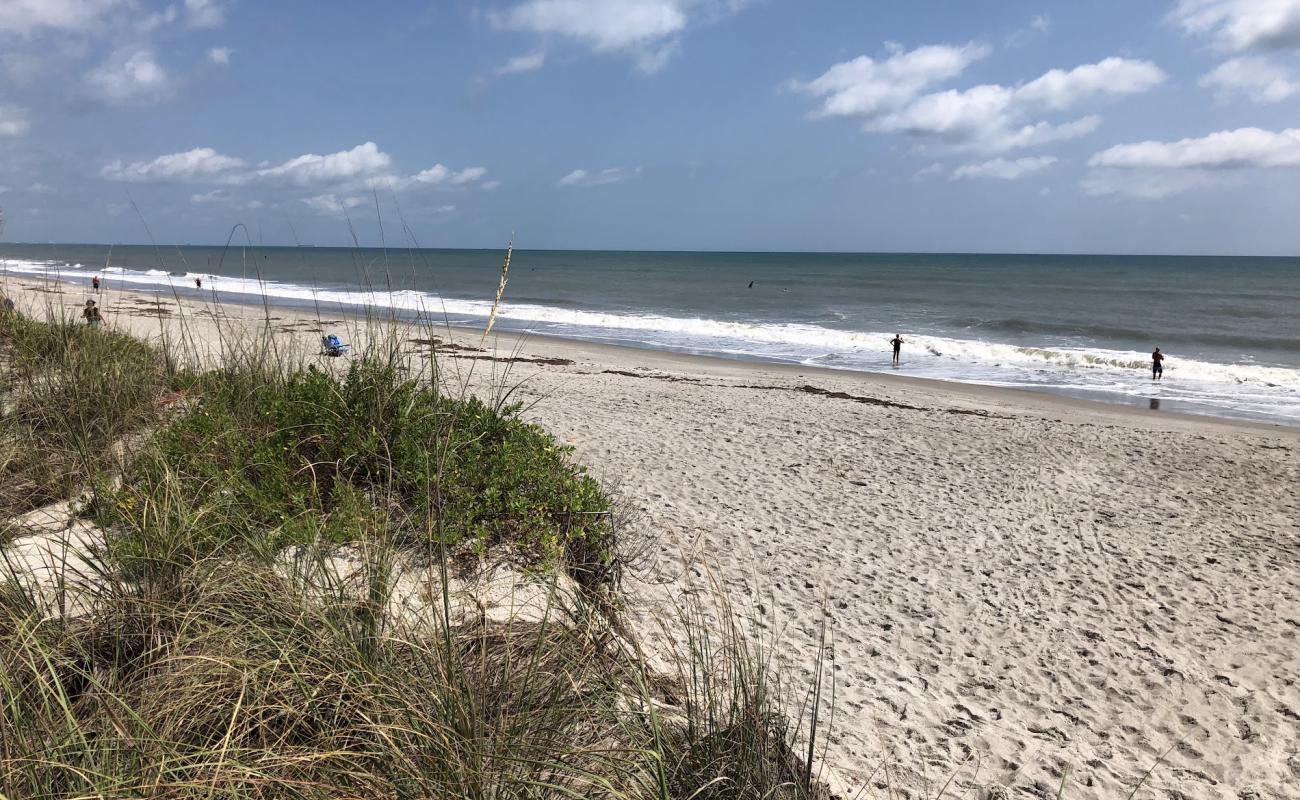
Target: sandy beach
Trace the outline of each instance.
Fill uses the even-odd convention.
[[[758,364],[503,334],[442,332],[443,375],[479,393],[510,385],[529,417],[575,448],[577,458],[611,486],[637,520],[632,535],[644,550],[628,580],[638,626],[649,635],[672,603],[716,584],[777,654],[774,664],[792,688],[808,684],[820,650],[826,659],[824,760],[869,797],[998,797],[1070,797],[1136,797],[1288,798],[1300,790],[1300,429],[1225,421],[1013,391],[868,374]],[[332,311],[324,322],[308,309],[237,306],[113,291],[99,297],[107,325],[153,339],[165,333],[193,353],[216,358],[222,331],[253,330],[267,321],[282,340],[314,353],[322,329],[364,347],[364,326]],[[89,294],[85,287],[11,279],[6,289],[26,314],[62,307],[75,317]],[[414,354],[427,353],[427,330],[403,334]]]

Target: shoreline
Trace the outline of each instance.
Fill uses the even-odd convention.
[[[399,328],[412,359],[428,359],[428,347],[413,340],[436,336],[441,378],[483,398],[509,387],[526,420],[542,425],[605,485],[635,521],[626,533],[638,552],[627,579],[633,625],[646,641],[665,634],[655,619],[681,599],[723,594],[795,691],[808,686],[822,657],[835,707],[824,760],[848,781],[877,792],[882,768],[890,774],[890,790],[930,798],[951,774],[961,791],[998,786],[1052,796],[1068,773],[1072,799],[1125,797],[1134,786],[1190,797],[1285,796],[1297,766],[1294,719],[1300,718],[1300,494],[1300,429],[1151,411],[1030,392],[887,375],[747,362],[495,331],[480,348],[480,331],[437,326]],[[267,317],[285,348],[314,354],[322,326],[314,315],[110,290],[105,293],[106,325],[150,339],[184,327],[195,358],[218,357],[227,337],[258,333]],[[21,308],[60,307],[76,313],[87,294],[47,288],[17,295]],[[361,353],[370,333],[366,320],[332,317],[325,330],[342,334]]]
[[[1170,410],[1147,410],[1139,405],[1079,398],[1050,391],[858,370],[799,365],[741,357],[729,357],[596,342],[540,333],[521,334],[513,331],[502,331],[492,336],[515,341],[532,342],[535,338],[546,343],[546,347],[573,353],[589,352],[615,358],[625,353],[648,354],[639,356],[640,361],[666,369],[691,367],[717,374],[767,374],[790,378],[814,376],[835,381],[847,381],[891,391],[922,391],[936,396],[945,395],[970,403],[993,402],[1049,415],[1056,409],[1067,409],[1104,416],[1110,415],[1132,422],[1168,422],[1175,429],[1205,425],[1290,435],[1300,438],[1300,425]],[[451,330],[466,337],[478,336],[482,331],[452,325]]]
[[[1044,415],[1057,406],[1079,410],[1114,411],[1127,418],[1183,420],[1186,425],[1201,421],[1268,431],[1292,431],[1300,437],[1300,419],[1294,423],[1249,415],[1236,415],[1214,406],[1215,411],[1198,412],[1185,409],[1187,402],[1179,399],[1148,398],[1158,404],[1162,402],[1173,408],[1143,408],[1140,399],[1125,395],[1110,399],[1079,396],[1048,386],[1041,388],[997,385],[963,380],[912,376],[887,372],[798,364],[745,355],[708,354],[630,343],[618,343],[502,327],[492,333],[501,340],[524,341],[535,339],[580,352],[585,348],[616,358],[621,351],[625,358],[636,352],[642,361],[658,361],[670,368],[675,361],[685,364],[696,362],[703,368],[728,371],[733,364],[756,373],[765,372],[787,376],[814,374],[836,379],[848,379],[887,387],[896,382],[900,388],[909,386],[930,391],[1001,402],[1019,402],[1028,407],[1041,400]],[[252,297],[243,300],[236,298],[217,297],[215,305],[270,310],[303,318],[319,309],[308,303],[270,302]],[[215,304],[192,289],[174,293],[131,289],[108,289],[115,295],[135,302],[150,301]],[[409,318],[410,312],[396,314],[398,324],[419,327],[438,327],[466,337],[479,336],[481,329]],[[341,307],[320,310],[356,323],[370,316],[362,309]],[[14,276],[15,283],[49,281],[62,286],[85,288],[80,281]],[[386,316],[380,311],[374,316]]]

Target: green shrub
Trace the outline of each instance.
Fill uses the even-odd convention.
[[[189,560],[232,548],[276,551],[288,545],[321,538],[341,543],[365,534],[415,549],[512,546],[528,559],[550,560],[581,551],[597,562],[608,560],[609,504],[595,481],[568,460],[569,451],[538,427],[518,419],[515,408],[497,410],[474,398],[453,399],[381,362],[358,359],[341,378],[310,366],[278,381],[250,380],[223,370],[199,377],[196,406],[159,432],[150,451],[138,461],[110,501],[100,505],[101,522],[129,531],[120,546],[143,557],[157,541],[184,540],[190,551],[170,555]],[[597,575],[600,562],[574,567]]]

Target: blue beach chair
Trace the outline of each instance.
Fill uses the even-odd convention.
[[[338,336],[334,334],[329,334],[322,337],[322,351],[324,355],[331,357],[337,357],[345,355],[349,352],[350,345],[341,342]]]

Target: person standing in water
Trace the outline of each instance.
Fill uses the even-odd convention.
[[[1152,380],[1161,380],[1163,373],[1163,365],[1164,355],[1158,347],[1152,352]]]
[[[893,354],[892,363],[896,365],[899,363],[900,359],[901,347],[904,342],[901,337],[901,334],[897,334],[890,342]]]
[[[197,290],[202,288],[202,281],[201,277],[196,276],[194,280],[195,285]]]

